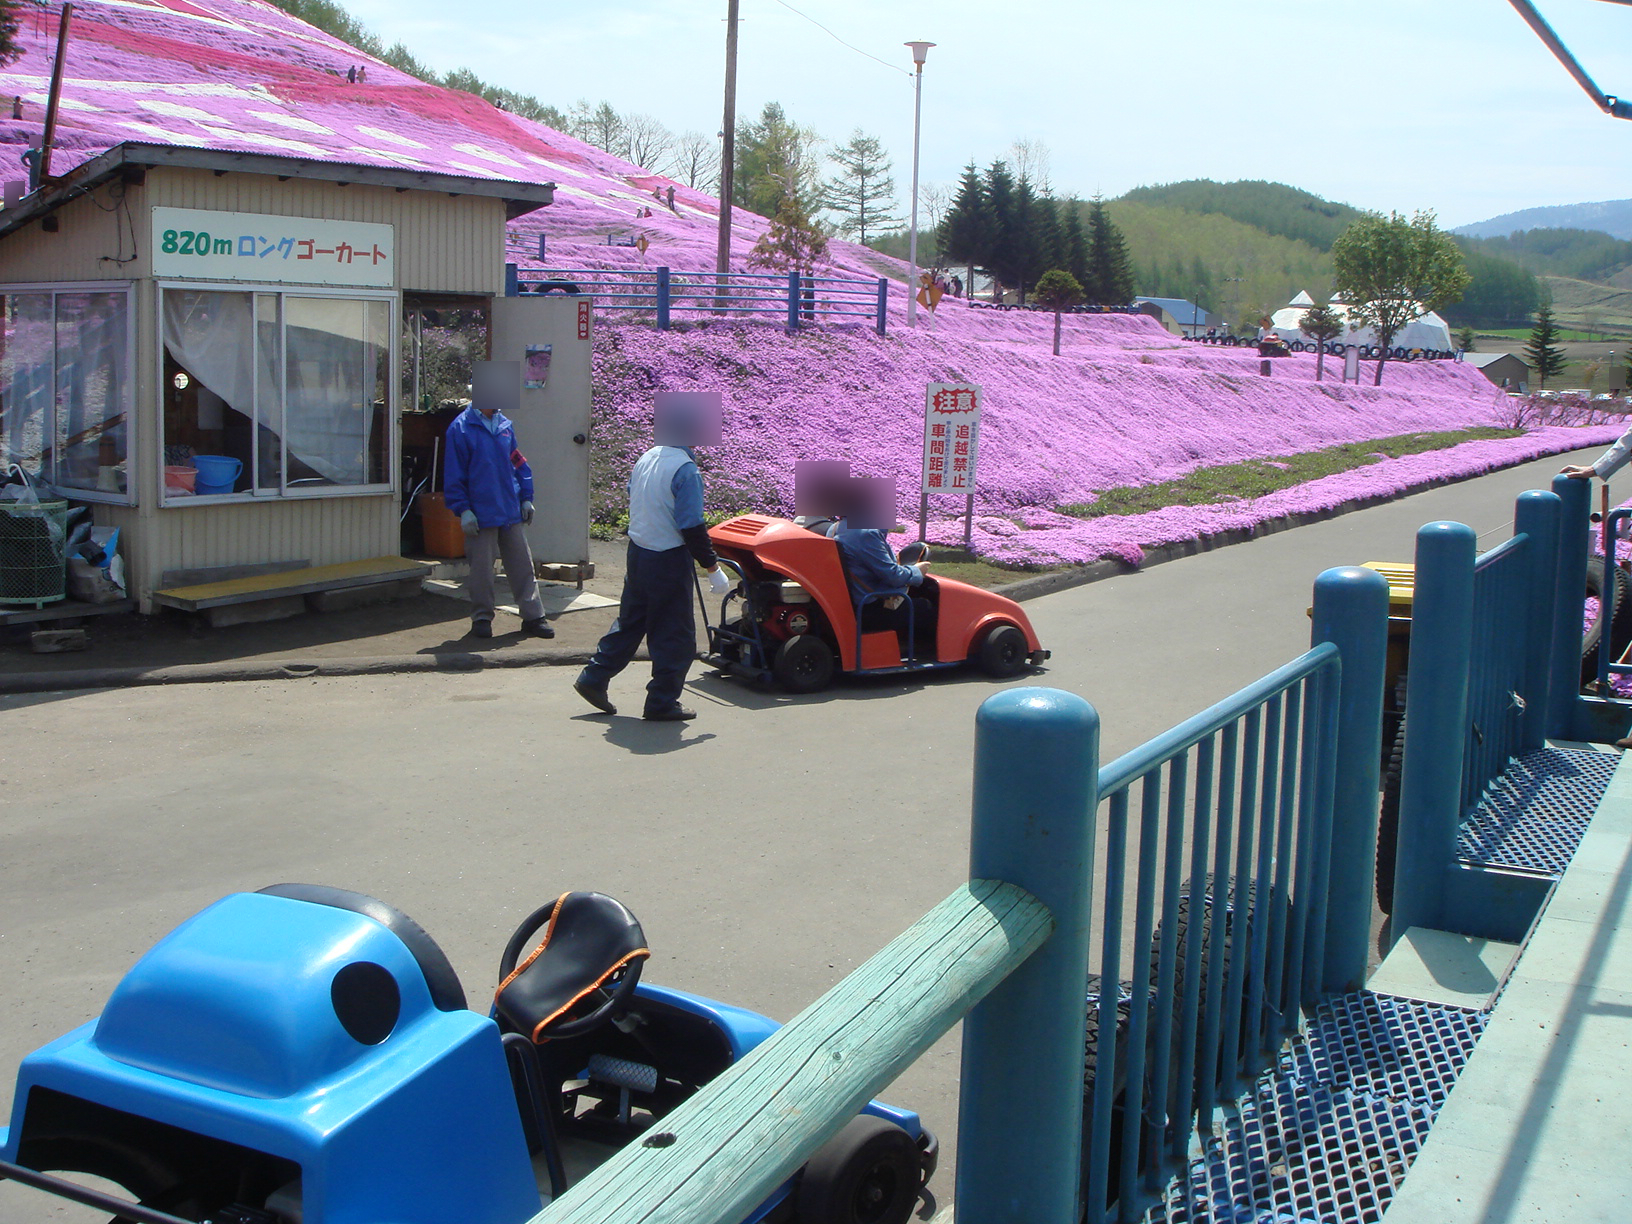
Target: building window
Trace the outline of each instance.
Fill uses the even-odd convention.
[[[127,498],[133,487],[128,471],[133,389],[129,363],[131,318],[128,287],[115,288],[32,288],[0,292],[0,458],[6,467],[17,465],[34,477],[65,490]]]
[[[165,500],[230,495],[272,496],[390,489],[390,440],[391,298],[168,287],[162,295]]]

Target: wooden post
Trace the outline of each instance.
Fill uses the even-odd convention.
[[[59,108],[66,50],[73,7],[72,3],[64,3],[62,8],[56,54],[53,67],[38,166],[38,187],[45,187],[50,179],[50,164]]]
[[[528,1224],[657,1224],[713,1224],[744,1219],[881,1090],[1050,936],[1053,922],[1045,906],[1016,886],[994,881],[973,881],[953,894],[779,1031],[666,1117],[641,1142],[631,1143]],[[1081,1050],[1079,1037],[1076,1078],[1080,1082]]]
[[[717,308],[724,309],[730,267],[732,200],[734,185],[734,137],[739,0],[728,0],[727,32],[720,174],[719,206],[717,236],[716,271],[718,275],[716,300]]]
[[[977,715],[970,874],[1017,883],[1050,908],[1056,924],[1049,942],[972,1010],[964,1025],[955,1214],[960,1220],[991,1224],[1066,1224],[1077,1221],[1082,1147],[1082,1084],[1095,816],[1098,796],[1099,717],[1089,702],[1061,690],[1024,686],[986,699]]]

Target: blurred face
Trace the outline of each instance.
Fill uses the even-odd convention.
[[[658,392],[654,402],[654,441],[663,446],[691,447],[720,444],[722,434],[723,398],[720,392]]]
[[[473,363],[472,386],[473,404],[489,418],[497,411],[513,412],[519,404],[520,381],[520,363],[513,361],[482,361]]]

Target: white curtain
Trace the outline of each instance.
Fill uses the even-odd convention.
[[[163,293],[163,323],[165,348],[190,374],[246,418],[254,421],[252,297],[249,293],[169,289]],[[276,425],[276,405],[263,405],[270,424]]]

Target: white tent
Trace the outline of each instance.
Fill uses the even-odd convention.
[[[1400,330],[1391,340],[1390,348],[1417,349],[1450,352],[1456,349],[1449,326],[1436,312],[1429,311],[1420,313],[1417,319]],[[1268,331],[1274,331],[1284,341],[1300,340],[1313,345],[1313,339],[1301,332],[1301,316],[1315,302],[1306,291],[1300,291],[1287,306],[1273,313]],[[1376,344],[1376,332],[1368,327],[1350,328],[1334,342],[1345,345],[1369,346]],[[1330,303],[1331,309],[1347,322],[1347,306],[1335,300]]]

